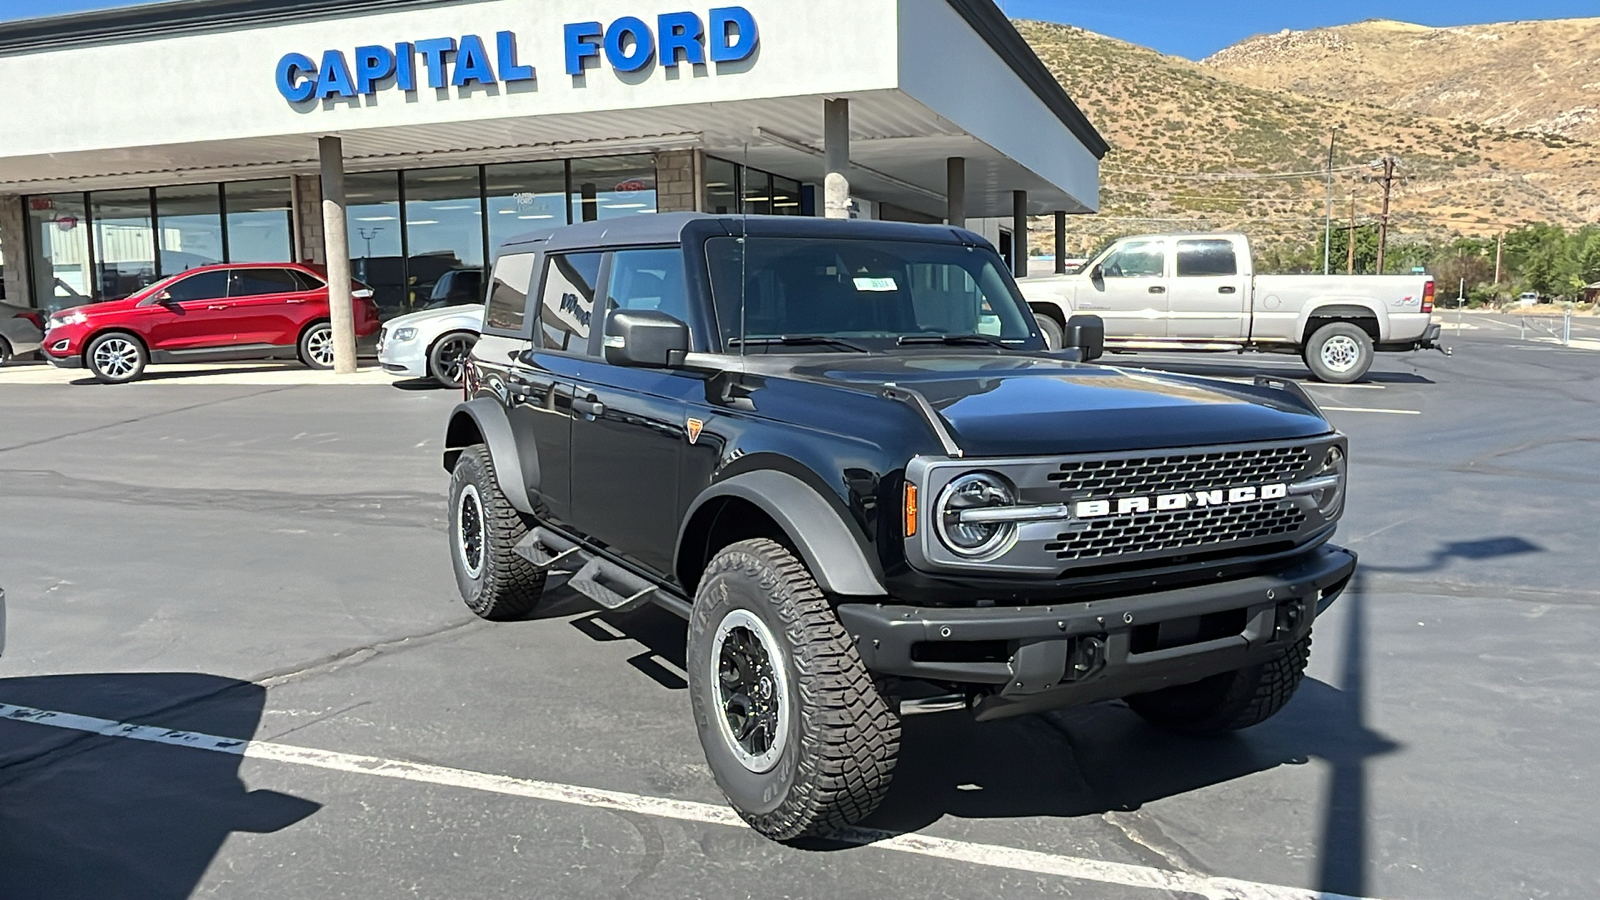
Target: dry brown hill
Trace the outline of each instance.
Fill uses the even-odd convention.
[[[1600,146],[1553,135],[1514,134],[1509,130],[1240,83],[1220,70],[1068,26],[1023,20],[1018,28],[1114,148],[1103,164],[1102,215],[1074,223],[1077,247],[1107,233],[1184,228],[1240,228],[1261,237],[1320,236],[1324,219],[1324,170],[1330,132],[1336,129],[1335,219],[1346,219],[1354,191],[1359,222],[1371,221],[1377,215],[1382,193],[1365,164],[1389,153],[1401,158],[1406,179],[1393,198],[1397,236],[1447,233],[1488,234],[1529,221],[1553,221],[1569,227],[1600,220]]]
[[[1458,119],[1508,130],[1552,134],[1589,142],[1600,142],[1600,17],[1439,28],[1382,20],[1308,31],[1290,31],[1255,37],[1215,54],[1201,63],[1245,84],[1336,100],[1369,104],[1436,117]]]

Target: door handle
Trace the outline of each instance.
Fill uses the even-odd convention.
[[[1237,292],[1237,288],[1233,286],[1223,286],[1218,289],[1219,294],[1233,294]]]
[[[1149,287],[1148,292],[1152,294],[1162,294],[1166,293],[1166,287],[1157,285]]]
[[[575,412],[589,419],[597,419],[603,416],[607,410],[604,403],[599,401],[595,395],[591,395],[587,398],[574,398],[573,403],[573,408]]]
[[[306,300],[302,298],[303,299],[289,299],[285,301],[288,304],[303,304],[309,301]]]
[[[216,311],[220,311],[228,309],[229,307],[225,305],[210,305],[206,307],[207,310]]]

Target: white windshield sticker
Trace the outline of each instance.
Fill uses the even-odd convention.
[[[854,282],[857,292],[896,292],[898,288],[893,278],[863,277],[855,277]]]

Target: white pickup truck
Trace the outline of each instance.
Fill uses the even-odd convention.
[[[1076,313],[1097,315],[1104,321],[1107,347],[1114,350],[1247,351],[1281,352],[1301,355],[1317,380],[1348,384],[1367,374],[1375,351],[1404,351],[1437,348],[1441,327],[1432,321],[1435,284],[1430,276],[1256,275],[1247,237],[1234,234],[1142,235],[1117,240],[1074,274],[1025,279],[1019,283],[1048,341],[1059,347],[1066,322]]]

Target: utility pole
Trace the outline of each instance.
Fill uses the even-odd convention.
[[[1330,139],[1327,163],[1326,190],[1326,217],[1324,259],[1324,276],[1330,274],[1331,239],[1333,200],[1333,170],[1334,146],[1337,128],[1330,135]]]
[[[1353,275],[1355,259],[1354,236],[1356,232],[1355,213],[1355,199],[1356,193],[1353,188],[1350,195],[1350,221],[1347,242],[1347,274]]]
[[[1380,221],[1379,246],[1377,252],[1377,274],[1382,275],[1385,268],[1386,252],[1390,215],[1390,205],[1393,182],[1395,178],[1396,158],[1392,156],[1385,156],[1382,160],[1384,170],[1383,183],[1384,192],[1382,210]]]
[[[1497,245],[1494,282],[1496,286],[1495,290],[1498,295],[1498,287],[1501,281],[1503,256],[1503,242],[1504,234],[1503,231],[1497,236]]]

